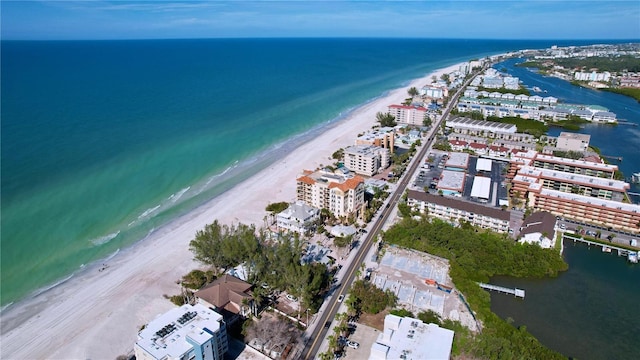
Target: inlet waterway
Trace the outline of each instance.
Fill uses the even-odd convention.
[[[624,257],[617,256],[616,252],[604,253],[597,247],[565,241],[564,259],[569,265],[569,270],[555,278],[533,279],[518,279],[507,277],[493,277],[491,283],[508,287],[526,289],[526,297],[523,301],[508,295],[491,293],[492,310],[501,317],[510,321],[516,326],[525,326],[541,343],[569,357],[581,359],[626,359],[637,358],[640,341],[640,312],[637,305],[640,294],[640,265],[628,263]],[[537,86],[547,91],[543,96],[554,96],[567,103],[601,105],[616,113],[619,118],[636,124],[640,123],[640,105],[633,99],[616,94],[580,88],[558,78],[546,77],[526,69],[513,66],[520,60],[509,60],[493,66],[497,69],[507,68],[509,73],[520,78],[527,87]],[[640,127],[630,125],[607,126],[602,125],[588,125],[578,132],[591,134],[591,143],[601,149],[602,154],[622,157],[623,161],[617,164],[626,176],[640,170]],[[552,129],[549,134],[557,136],[562,129]],[[632,187],[632,191],[638,192],[637,185]]]

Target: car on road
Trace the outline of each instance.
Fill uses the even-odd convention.
[[[340,295],[337,299],[337,300],[340,304],[344,299],[345,296],[344,295]]]
[[[347,341],[347,346],[351,347],[349,348],[358,349],[359,347],[359,343],[358,343],[354,341]]]

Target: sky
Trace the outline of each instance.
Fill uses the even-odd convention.
[[[415,38],[512,39],[604,39],[640,39],[640,0],[611,1],[521,0],[499,1],[304,1],[61,1],[54,0],[40,1],[27,0],[13,1],[1,0],[0,5],[1,39],[25,40],[110,39],[211,38],[262,37],[392,37]]]

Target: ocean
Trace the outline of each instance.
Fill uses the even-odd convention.
[[[212,39],[198,40],[59,41],[1,41],[1,186],[2,236],[0,302],[3,308],[27,297],[34,296],[82,272],[88,263],[103,261],[255,173],[284,153],[364,104],[433,70],[463,61],[509,51],[591,43],[587,41],[520,41],[417,39]]]

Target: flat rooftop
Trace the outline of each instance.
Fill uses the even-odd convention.
[[[571,159],[541,154],[538,153],[535,157],[533,161],[539,161],[552,163],[566,165],[574,166],[582,168],[589,168],[597,170],[601,170],[607,172],[613,172],[619,169],[617,165],[606,164],[582,160]]]
[[[427,324],[418,319],[407,317],[401,317],[390,314],[385,317],[383,333],[379,334],[377,342],[372,346],[370,359],[450,359],[452,346],[454,334],[452,330],[441,328],[435,324]]]
[[[491,187],[491,179],[487,177],[475,176],[474,179],[470,196],[473,198],[485,199],[489,199]]]
[[[470,156],[468,153],[454,152],[450,152],[447,160],[444,166],[447,167],[458,168],[467,170]]]
[[[559,136],[558,135],[558,139],[565,139],[580,140],[585,142],[589,142],[591,136],[587,134],[576,133],[566,132],[561,132]]]
[[[187,305],[172,309],[149,322],[145,328],[138,333],[138,338],[136,345],[151,355],[158,359],[168,356],[171,358],[180,358],[186,353],[194,347],[187,341],[187,337],[201,344],[213,337],[212,333],[219,331],[221,321],[223,317],[219,314],[201,304],[191,305]]]
[[[440,177],[440,180],[437,187],[439,189],[446,190],[450,190],[462,192],[464,188],[465,172],[447,170],[443,170]]]
[[[486,171],[488,172],[492,170],[492,160],[484,158],[478,158],[476,165],[476,171]]]
[[[634,213],[640,213],[640,205],[626,203],[596,198],[577,194],[569,193],[548,189],[541,189],[540,192],[543,195],[556,198],[588,204],[592,207],[599,206],[614,209],[622,210]]]
[[[629,184],[623,181],[579,174],[527,166],[524,166],[518,170],[518,175],[522,175],[535,177],[579,185],[587,186],[593,188],[610,190],[620,192],[625,192],[630,188]]]
[[[517,129],[516,125],[503,123],[480,120],[475,120],[470,118],[461,117],[445,121],[447,127],[462,128],[488,131],[495,132],[502,132],[515,133]]]

